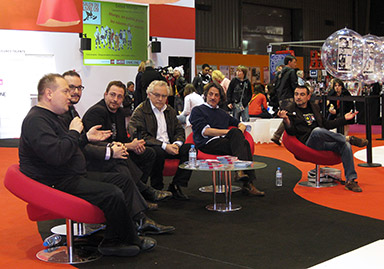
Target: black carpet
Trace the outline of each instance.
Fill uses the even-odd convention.
[[[182,202],[171,200],[159,203],[161,209],[147,214],[161,224],[173,225],[177,228],[174,234],[153,237],[158,241],[158,245],[152,252],[144,253],[132,258],[106,257],[92,263],[75,265],[79,268],[231,268],[307,268],[367,244],[383,238],[384,222],[319,206],[302,199],[293,192],[294,187],[301,177],[301,171],[288,163],[267,157],[255,156],[255,160],[267,163],[268,167],[256,171],[258,179],[255,185],[260,189],[266,191],[266,197],[246,197],[239,192],[233,194],[233,203],[242,205],[241,211],[226,213],[210,212],[205,209],[206,205],[212,203],[212,194],[200,193],[198,187],[211,184],[211,174],[207,172],[193,172],[189,188],[185,191],[190,197],[192,201]],[[281,167],[283,172],[283,187],[275,187],[275,173],[277,165]],[[42,237],[46,235],[53,222],[38,223]],[[96,242],[102,237],[96,234],[92,239]]]
[[[0,139],[0,147],[18,147],[19,145],[19,139]]]

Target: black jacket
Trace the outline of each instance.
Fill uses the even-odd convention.
[[[242,81],[236,77],[231,80],[231,81],[228,87],[227,94],[227,98],[228,104],[232,104],[239,103],[241,99],[242,94],[243,95],[242,102],[244,108],[247,107],[252,97],[252,93],[251,84],[249,80],[247,78]]]
[[[147,146],[155,146],[153,145],[161,146],[162,142],[156,139],[158,127],[156,117],[152,110],[149,98],[147,100],[139,105],[135,110],[130,120],[129,125],[129,133],[136,137],[140,136],[140,138],[145,140]],[[180,141],[184,143],[185,139],[185,132],[183,128],[177,119],[176,115],[176,111],[168,105],[164,112],[166,122],[167,126],[167,131],[170,143],[174,143],[176,141]]]
[[[277,80],[275,85],[275,89],[278,95],[278,97],[279,101],[287,99],[295,97],[294,96],[294,91],[296,88],[298,84],[298,80],[295,69],[291,68],[292,67],[285,66],[281,72],[282,73],[278,74]]]
[[[161,80],[166,82],[166,79],[156,70],[152,67],[146,67],[141,77],[141,87],[142,85],[141,92],[141,100],[144,101],[146,100],[147,96],[147,95],[146,91],[151,82],[155,80]]]

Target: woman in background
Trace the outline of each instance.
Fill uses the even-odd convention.
[[[224,74],[219,70],[214,70],[212,73],[212,80],[218,82],[223,88],[225,93],[226,93],[230,83],[230,80],[224,76]]]
[[[347,96],[351,96],[350,92],[346,89],[342,80],[335,78],[333,82],[333,86],[330,91],[329,90],[328,96],[335,96],[340,97]],[[341,101],[339,100],[329,100],[329,104],[328,111],[329,112],[328,119],[332,120],[333,119],[340,116],[341,110]],[[349,101],[345,101],[343,102],[344,108],[343,114],[350,112],[352,110],[354,110],[354,106],[353,102]],[[348,135],[349,129],[349,125],[345,125],[344,128],[344,135]],[[353,124],[355,120],[351,119],[353,120],[348,121],[348,123]]]
[[[268,113],[267,107],[268,109],[267,100],[265,94],[265,92],[264,85],[260,84],[258,84],[254,86],[254,93],[249,104],[249,115],[254,117],[267,118],[272,118],[272,114]]]
[[[184,108],[181,114],[177,116],[178,119],[181,124],[186,124],[187,126],[190,125],[189,121],[189,117],[193,107],[200,105],[204,103],[204,101],[203,97],[198,94],[197,93],[195,87],[191,84],[187,84],[184,89]]]
[[[143,97],[142,94],[142,89],[141,78],[143,73],[145,69],[145,63],[143,60],[138,67],[138,72],[135,79],[135,84],[136,86],[134,92],[134,107],[137,107],[140,103],[146,99],[146,96]]]

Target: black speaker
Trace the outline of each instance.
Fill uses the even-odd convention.
[[[82,51],[87,50],[91,50],[91,38],[81,38],[80,48]]]
[[[161,51],[161,42],[159,41],[152,41],[151,43],[152,53],[160,53]]]

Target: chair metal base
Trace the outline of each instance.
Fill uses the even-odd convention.
[[[36,256],[39,260],[52,263],[67,264],[76,264],[85,263],[89,262],[94,261],[102,257],[102,255],[95,249],[73,248],[73,253],[71,258],[68,254],[68,250],[66,246],[62,246],[60,247],[54,247],[42,250],[37,253]]]
[[[217,203],[215,204],[211,204],[206,206],[206,209],[210,211],[223,212],[228,212],[237,211],[241,209],[242,208],[240,205],[232,204],[226,205],[228,204],[222,203]]]
[[[104,224],[93,224],[75,223],[74,226],[73,232],[73,236],[82,237],[84,236],[88,236],[101,230],[105,228],[107,226]],[[66,226],[67,225],[63,224],[62,225],[58,225],[51,228],[51,231],[53,234],[66,235]]]
[[[318,188],[329,187],[333,187],[339,185],[336,183],[321,183],[317,185],[316,182],[305,181],[303,182],[299,182],[298,185],[308,187]]]
[[[212,193],[213,191],[213,185],[207,185],[209,186],[204,186],[199,188],[199,191],[205,193]],[[225,185],[217,185],[216,188],[216,193],[225,193]],[[241,190],[242,188],[238,186],[232,186],[232,192],[237,192]]]

